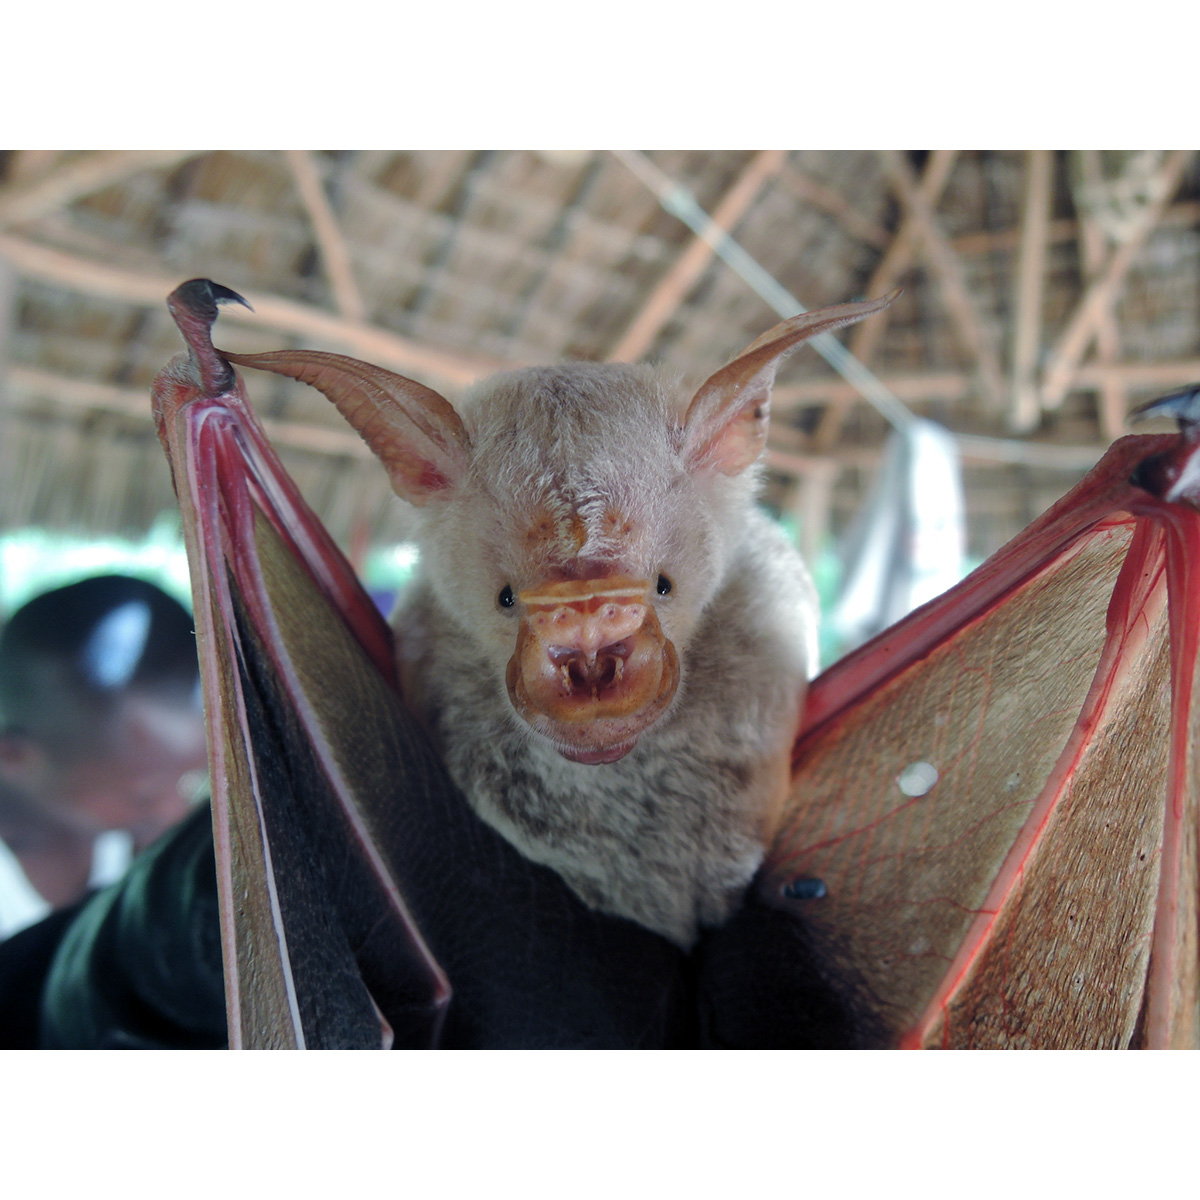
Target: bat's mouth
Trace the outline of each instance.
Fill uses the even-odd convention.
[[[614,762],[628,754],[640,737],[669,707],[679,684],[679,660],[673,644],[663,634],[653,606],[647,600],[648,581],[621,578],[601,581],[564,581],[520,594],[526,611],[506,673],[507,691],[516,711],[533,730],[549,739],[564,757],[590,766]]]
[[[516,711],[531,729],[551,741],[558,752],[571,761],[589,765],[599,765],[618,761],[631,751],[645,732],[667,711],[676,693],[679,678],[678,659],[672,643],[664,642],[658,686],[650,701],[640,709],[624,716],[602,716],[603,704],[596,702],[592,713],[577,703],[572,703],[569,720],[557,719],[533,704],[519,670],[517,655],[510,661],[506,677],[509,695]]]
[[[588,751],[556,743],[556,748],[561,755],[571,761],[586,765],[601,765],[615,762],[624,757],[635,747],[637,738],[608,749]]]

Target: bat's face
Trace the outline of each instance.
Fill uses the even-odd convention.
[[[423,570],[440,605],[472,648],[483,648],[500,702],[569,758],[586,763],[613,762],[629,752],[646,730],[667,715],[687,674],[688,646],[704,610],[723,580],[729,549],[743,528],[767,434],[771,387],[779,358],[811,336],[849,324],[889,304],[892,298],[801,313],[767,332],[705,381],[687,403],[649,367],[582,363],[509,372],[487,380],[464,398],[460,411],[429,387],[357,360],[311,351],[226,356],[229,362],[261,367],[311,383],[325,392],[378,455],[399,495],[421,508]],[[451,685],[477,688],[487,681],[467,678]]]
[[[669,388],[648,368],[579,365],[502,375],[463,405],[472,447],[471,468],[453,496],[427,507],[422,557],[437,592],[465,635],[484,647],[498,690],[518,719],[573,761],[595,764],[616,761],[670,711],[686,669],[688,646],[703,610],[720,584],[736,512],[750,494],[745,483],[689,470],[681,453],[680,412]]]

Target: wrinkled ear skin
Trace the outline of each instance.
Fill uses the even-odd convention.
[[[899,289],[878,300],[834,306],[800,314],[773,327],[702,384],[691,401],[684,420],[684,459],[694,469],[708,469],[731,475],[739,474],[755,462],[765,447],[768,429],[771,390],[780,361],[790,351],[811,338],[858,321],[888,306],[900,294]]]
[[[466,469],[470,443],[460,418],[444,397],[422,384],[379,367],[343,355],[307,350],[289,350],[252,355],[221,353],[229,362],[294,378],[322,392],[356,430],[382,463],[398,495],[419,506],[450,491]]]

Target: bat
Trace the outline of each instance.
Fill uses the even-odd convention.
[[[690,950],[700,930],[725,921],[760,864],[786,785],[787,759],[805,683],[816,654],[816,591],[798,554],[754,502],[777,362],[805,339],[876,313],[887,299],[803,313],[764,335],[687,397],[647,365],[572,363],[507,372],[477,384],[454,406],[426,386],[358,360],[314,350],[224,355],[229,362],[297,378],[323,391],[377,455],[399,496],[417,508],[418,573],[394,619],[405,700],[431,735],[450,774],[477,814],[529,859],[551,867],[591,908],[630,919]]]
[[[1175,438],[1125,438],[1074,492],[969,579],[819,678],[809,690],[786,803],[751,891],[724,926],[702,933],[694,949],[584,903],[558,872],[531,861],[478,817],[398,698],[387,633],[273,456],[226,360],[207,340],[218,300],[238,298],[206,282],[191,281],[170,302],[191,351],[156,381],[155,408],[186,518],[211,733],[232,1045],[761,1045],[1174,1044],[1195,1039],[1195,768],[1189,709],[1196,651],[1187,566],[1195,541],[1192,425]],[[1063,877],[1072,881],[1057,925],[1036,883],[1058,895]],[[1123,961],[1100,983],[1091,963]],[[1097,821],[1125,839],[1093,837]],[[1023,644],[1034,668],[1013,665]],[[1090,947],[1080,958],[1067,935]]]

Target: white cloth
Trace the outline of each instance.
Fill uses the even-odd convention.
[[[52,911],[52,906],[40,895],[29,881],[16,857],[7,845],[0,839],[0,941],[44,918]],[[102,833],[94,842],[89,888],[102,887],[119,879],[127,869],[133,857],[132,837],[125,831],[115,830]]]

